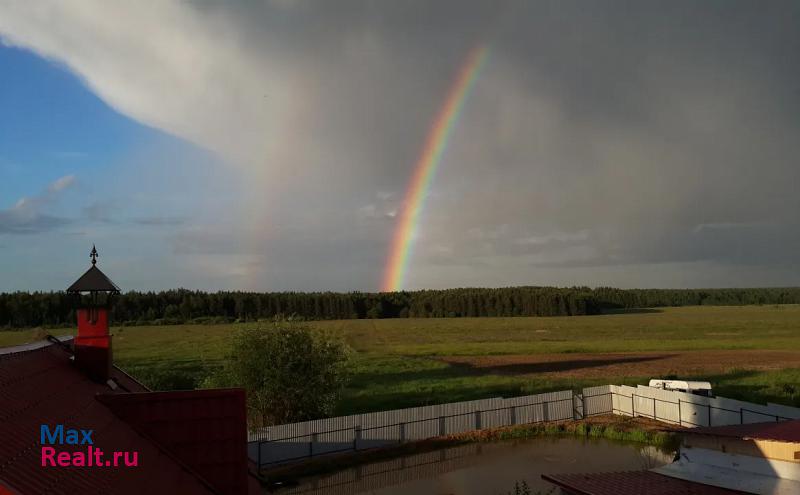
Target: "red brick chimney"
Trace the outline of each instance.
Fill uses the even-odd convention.
[[[96,265],[97,252],[94,246],[90,255],[92,265],[89,270],[67,289],[68,293],[75,294],[78,299],[77,317],[78,321],[78,333],[74,340],[74,346],[75,364],[95,380],[103,382],[108,380],[113,360],[111,341],[108,325],[108,312],[111,300],[111,296],[119,294],[119,289]]]

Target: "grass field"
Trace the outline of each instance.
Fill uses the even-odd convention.
[[[800,405],[800,306],[752,306],[744,307],[686,307],[581,317],[414,319],[325,321],[312,324],[338,333],[357,351],[353,364],[353,375],[337,412],[341,414],[503,395],[508,396],[605,383],[642,383],[656,373],[711,380],[718,394],[754,401],[770,401]],[[200,326],[174,326],[113,328],[116,363],[155,388],[192,388],[224,359],[227,337],[236,325]],[[33,330],[0,332],[0,347],[32,340]]]

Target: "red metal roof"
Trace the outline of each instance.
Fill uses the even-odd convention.
[[[0,495],[18,495],[18,492],[14,491],[0,480]]]
[[[643,494],[652,495],[727,495],[742,494],[743,492],[725,489],[670,477],[648,471],[633,471],[629,472],[621,472],[590,474],[564,474],[542,475],[542,478],[562,488],[568,493],[578,495],[639,495]]]
[[[91,381],[71,363],[69,353],[56,344],[42,348],[0,355],[0,486],[6,486],[22,494],[131,494],[154,493],[209,494],[215,491],[173,458],[171,454],[138,432],[94,397],[98,394],[124,393],[123,388],[133,391],[147,391],[139,383],[115,369],[111,373],[120,386],[114,390],[109,386]],[[65,468],[41,466],[40,427],[43,423],[52,427],[63,423],[66,428],[93,429],[94,445],[106,451],[138,451],[139,467],[75,467]],[[59,446],[60,451],[85,451],[86,446]]]
[[[688,430],[682,430],[681,433],[686,434],[713,435],[718,436],[733,437],[748,440],[766,440],[783,442],[800,443],[800,420],[788,420],[788,421],[757,423],[738,425],[711,427],[701,427]]]
[[[247,433],[245,394],[243,389],[211,389],[205,390],[116,394],[98,396],[114,413],[165,448],[224,494],[238,494],[247,493],[248,474]]]

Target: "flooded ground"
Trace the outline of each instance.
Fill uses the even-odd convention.
[[[277,491],[278,494],[337,495],[367,493],[377,495],[504,495],[514,490],[515,482],[525,481],[531,489],[531,493],[558,493],[554,486],[540,479],[542,473],[597,472],[647,469],[671,462],[673,454],[661,452],[650,446],[614,442],[603,439],[544,438],[524,441],[472,444],[368,464],[327,475],[301,481],[298,485]]]

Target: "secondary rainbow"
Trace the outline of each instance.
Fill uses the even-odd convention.
[[[420,218],[431,184],[448,144],[448,140],[464,106],[464,104],[477,77],[488,56],[488,49],[481,44],[470,51],[465,62],[461,66],[455,81],[448,91],[445,102],[439,111],[427,135],[422,152],[417,162],[403,201],[399,219],[393,235],[388,261],[385,270],[382,285],[382,291],[402,291]]]

